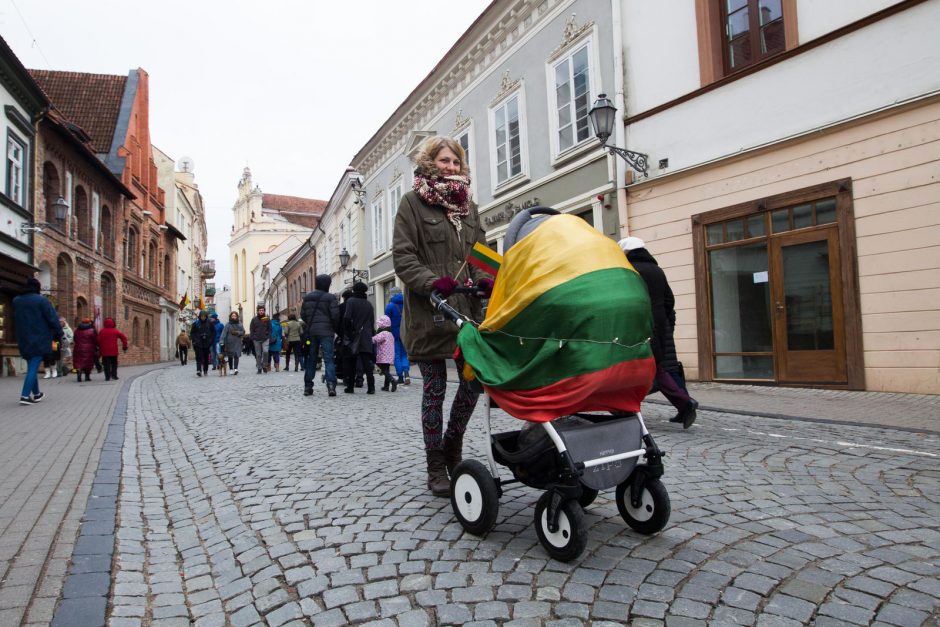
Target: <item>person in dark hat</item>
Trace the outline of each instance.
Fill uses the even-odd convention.
[[[301,317],[306,325],[306,337],[303,342],[308,346],[308,355],[305,362],[304,383],[304,396],[313,395],[313,387],[318,364],[318,355],[322,350],[327,391],[329,396],[335,396],[337,379],[334,357],[334,341],[339,322],[339,304],[335,296],[329,292],[331,284],[331,277],[325,273],[315,276],[314,289],[304,297],[301,309]]]
[[[47,298],[40,294],[41,284],[36,278],[28,278],[26,284],[26,291],[13,299],[14,328],[20,353],[28,364],[19,402],[23,405],[30,405],[41,401],[44,395],[39,389],[38,378],[38,370],[44,355],[50,352],[53,341],[59,341],[64,333],[55,310]]]
[[[650,297],[653,321],[653,335],[651,345],[657,368],[655,382],[661,392],[679,412],[669,422],[682,423],[684,429],[688,429],[695,421],[698,404],[676,380],[669,370],[678,367],[679,362],[676,354],[673,333],[675,322],[674,296],[664,273],[654,258],[645,247],[645,242],[639,237],[627,237],[617,242],[630,262],[644,280]]]
[[[362,282],[356,282],[353,286],[353,293],[346,304],[342,326],[343,332],[343,341],[346,351],[346,366],[344,370],[344,393],[353,393],[355,376],[358,368],[364,373],[367,385],[367,394],[375,394],[375,386],[372,339],[374,332],[375,317],[373,306],[367,299],[368,286]]]

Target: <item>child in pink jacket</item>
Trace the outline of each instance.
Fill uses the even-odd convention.
[[[373,342],[376,348],[376,363],[381,371],[385,378],[384,384],[381,389],[388,392],[390,388],[393,393],[397,390],[397,381],[390,374],[390,366],[394,361],[395,350],[394,343],[394,338],[390,331],[391,325],[390,317],[383,315],[377,319],[377,331],[373,338]]]

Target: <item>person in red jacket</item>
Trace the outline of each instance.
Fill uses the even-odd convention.
[[[128,341],[126,336],[116,328],[116,323],[111,317],[104,319],[104,327],[98,334],[98,347],[103,361],[105,377],[106,381],[112,380],[118,380],[117,372],[118,360],[118,339],[122,343],[122,351],[126,352],[128,348]]]

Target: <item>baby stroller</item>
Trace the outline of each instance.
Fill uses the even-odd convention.
[[[484,536],[495,524],[504,486],[517,482],[544,491],[534,508],[538,539],[550,556],[564,562],[576,559],[586,547],[587,535],[583,508],[593,502],[599,491],[616,487],[616,504],[627,525],[642,534],[654,534],[666,526],[670,515],[670,498],[660,479],[663,474],[662,455],[638,411],[656,371],[648,341],[651,333],[650,308],[646,288],[617,245],[579,218],[541,207],[517,213],[506,234],[504,257],[483,322],[478,328],[435,293],[430,297],[435,308],[459,325],[458,348],[465,361],[464,376],[483,386],[487,464],[467,458],[455,468],[451,482],[451,502],[455,516],[469,533]],[[492,434],[489,416],[494,405],[526,423],[520,430]],[[513,479],[501,478],[497,464],[510,469]]]

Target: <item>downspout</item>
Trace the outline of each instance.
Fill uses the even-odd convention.
[[[613,32],[615,104],[619,111],[626,112],[622,10],[621,0],[611,0],[612,26]],[[629,235],[629,228],[626,183],[626,170],[627,164],[625,160],[616,155],[611,155],[615,163],[615,184],[620,231],[620,238]],[[625,128],[621,117],[619,123],[615,124],[614,138],[616,146],[625,146]]]

